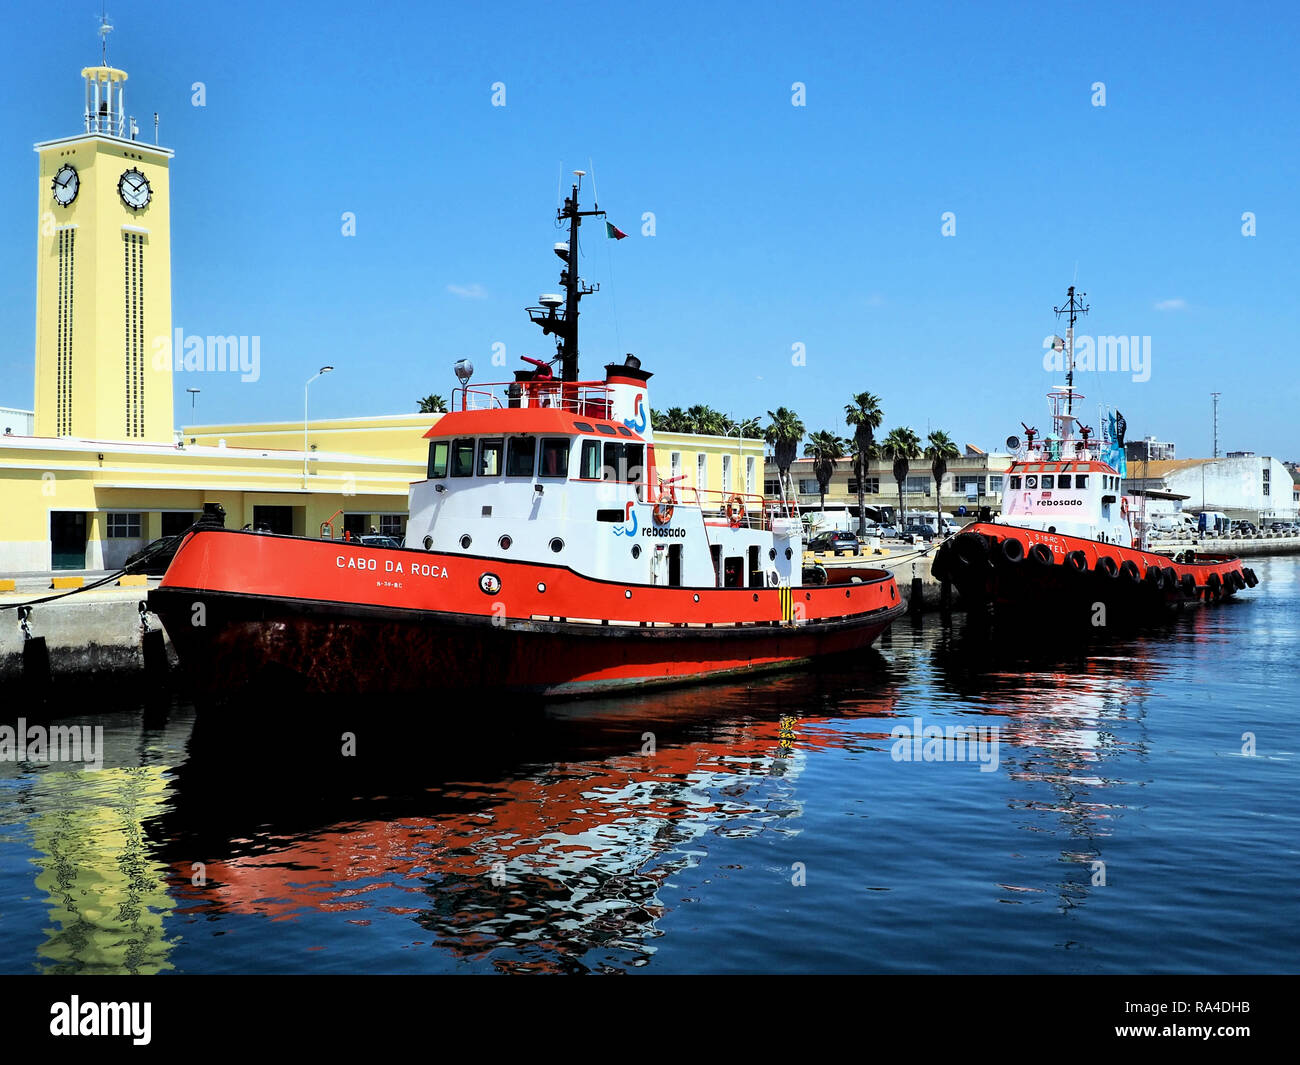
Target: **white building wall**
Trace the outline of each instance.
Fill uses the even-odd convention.
[[[1203,510],[1222,511],[1232,517],[1258,517],[1266,520],[1293,519],[1297,517],[1290,474],[1281,462],[1268,456],[1211,459],[1200,465],[1171,472],[1164,479],[1170,492],[1188,495],[1183,508],[1196,514]],[[1268,471],[1269,495],[1264,495],[1265,471]]]

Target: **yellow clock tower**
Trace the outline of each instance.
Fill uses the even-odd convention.
[[[173,442],[169,204],[169,149],[140,142],[136,122],[124,112],[125,71],[106,65],[84,68],[85,104],[82,133],[35,144],[39,159],[35,405],[35,435],[118,441]]]

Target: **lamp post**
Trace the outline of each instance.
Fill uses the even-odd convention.
[[[757,419],[750,419],[743,422],[735,423],[734,430],[730,429],[725,434],[728,438],[731,432],[735,431],[738,437],[737,446],[737,480],[743,478],[744,457],[743,452],[743,435],[747,426],[752,426],[757,430]],[[747,491],[743,494],[754,494]],[[746,490],[749,486],[745,481]]]
[[[309,475],[308,464],[308,390],[311,383],[318,378],[329,372],[333,372],[334,366],[323,366],[313,377],[309,378],[304,387],[304,409],[303,452],[304,456],[303,465],[304,489],[307,489],[307,480]]]
[[[190,387],[185,390],[192,395],[192,419],[193,419],[196,406],[197,395],[200,393],[201,389],[194,387]]]

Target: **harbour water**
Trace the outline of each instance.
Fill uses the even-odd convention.
[[[435,690],[414,705],[354,705],[314,720],[308,707],[241,706],[214,718],[181,701],[157,727],[144,727],[139,707],[65,716],[59,723],[103,727],[104,768],[34,760],[0,762],[0,970],[19,973],[442,972],[1295,972],[1299,955],[1300,813],[1295,650],[1300,644],[1300,559],[1255,560],[1260,586],[1221,608],[1195,612],[1157,631],[1096,638],[1050,633],[1050,614],[1026,619],[1041,635],[1034,648],[983,636],[962,618],[902,619],[863,661],[728,684],[547,707],[449,702]],[[916,727],[975,728],[983,746],[909,740]],[[3,705],[0,721],[12,725],[22,708]],[[292,711],[298,722],[267,724]]]

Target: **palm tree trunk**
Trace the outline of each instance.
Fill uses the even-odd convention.
[[[898,530],[901,534],[905,524],[905,518],[903,500],[903,479],[897,481],[899,497],[898,524]]]

